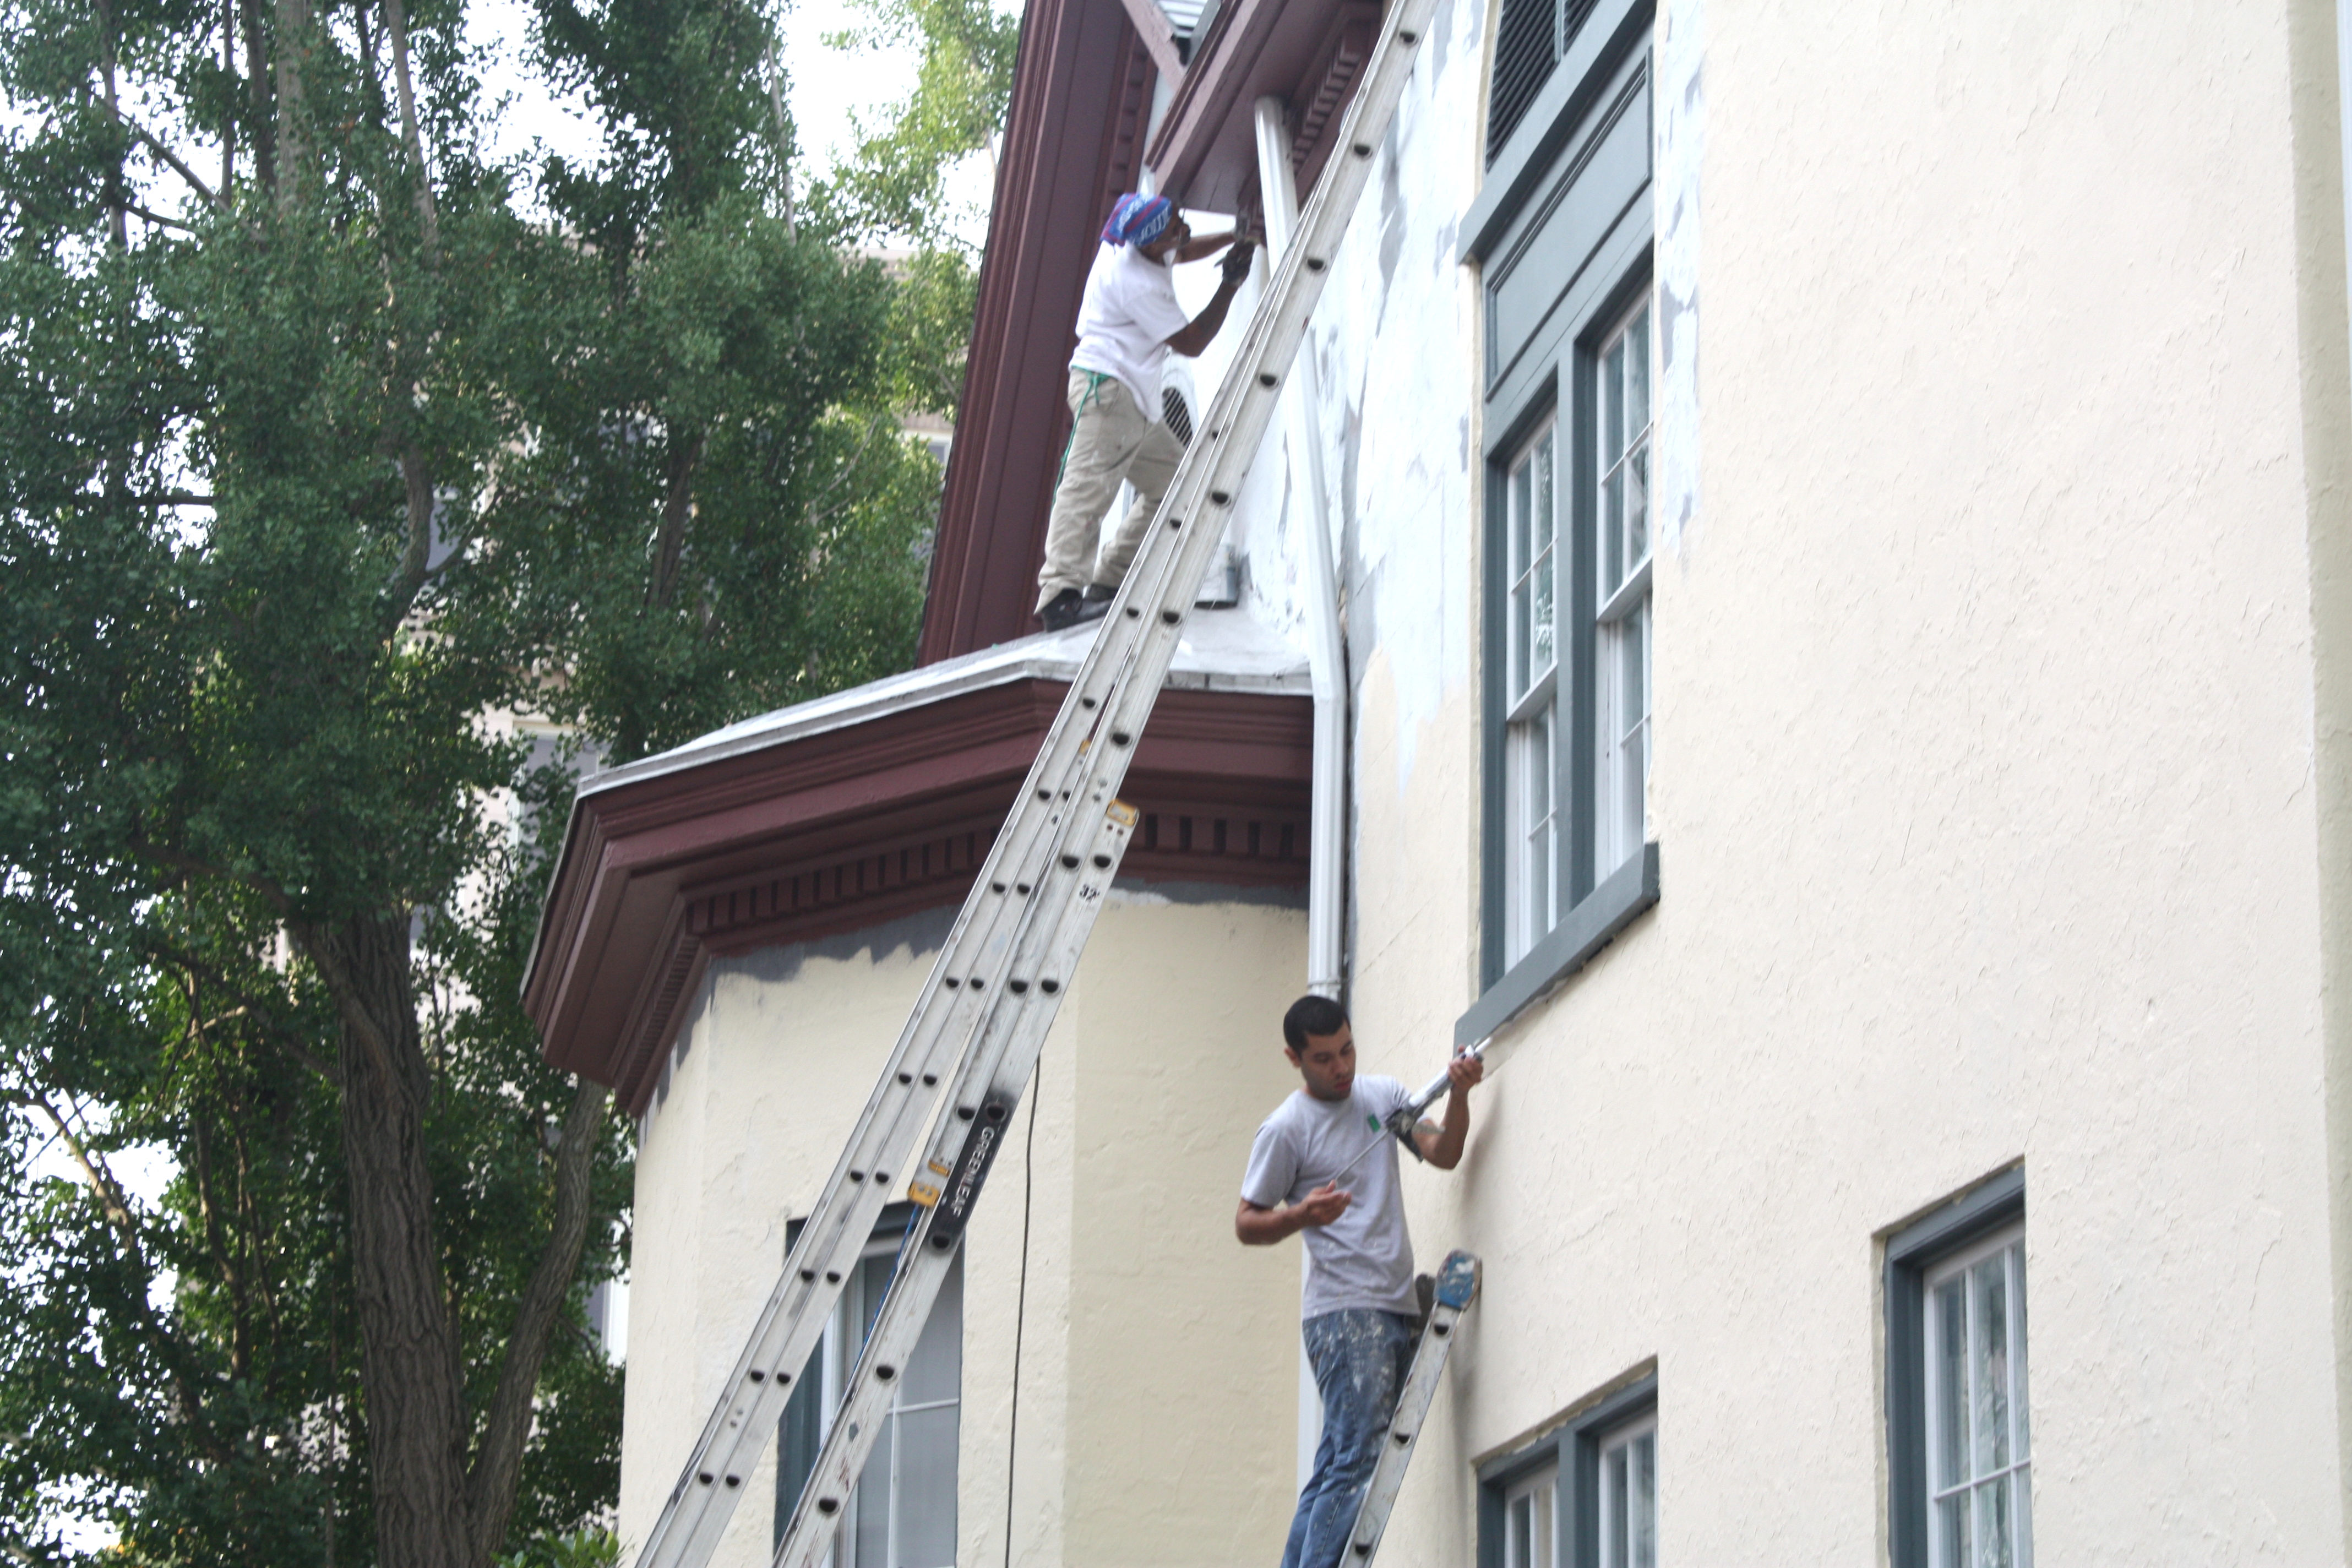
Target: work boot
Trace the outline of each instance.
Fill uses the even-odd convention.
[[[1081,618],[1082,597],[1078,590],[1066,588],[1055,595],[1036,614],[1047,632],[1060,632],[1078,623]]]
[[[1081,618],[1091,618],[1104,615],[1115,595],[1118,588],[1098,584],[1089,584],[1083,592],[1083,605],[1088,608],[1083,609]]]

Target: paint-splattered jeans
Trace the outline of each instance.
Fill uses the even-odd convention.
[[[1323,1405],[1322,1429],[1312,1474],[1300,1496],[1281,1568],[1333,1568],[1339,1563],[1364,1490],[1371,1475],[1413,1352],[1412,1320],[1399,1314],[1371,1310],[1345,1310],[1307,1319],[1302,1326],[1305,1344]]]

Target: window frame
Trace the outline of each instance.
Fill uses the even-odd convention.
[[[1652,310],[1649,343],[1655,353],[1654,279],[1646,228],[1622,264],[1613,287],[1589,296],[1549,373],[1528,386],[1486,458],[1486,712],[1483,731],[1486,838],[1481,996],[1456,1023],[1457,1044],[1481,1039],[1581,967],[1659,897],[1658,842],[1646,837],[1613,868],[1597,867],[1600,810],[1598,725],[1602,708],[1596,673],[1604,630],[1600,612],[1650,595],[1648,560],[1620,586],[1611,607],[1599,604],[1598,513],[1601,351],[1641,309]],[[1548,428],[1555,433],[1554,536],[1559,578],[1555,590],[1552,809],[1555,815],[1554,923],[1547,933],[1522,942],[1517,896],[1524,875],[1516,868],[1517,814],[1511,785],[1516,705],[1511,640],[1510,475]]]
[[[1477,1467],[1476,1568],[1509,1568],[1507,1554],[1507,1500],[1528,1480],[1550,1470],[1555,1484],[1551,1511],[1555,1532],[1551,1559],[1556,1568],[1597,1568],[1600,1563],[1601,1456],[1616,1439],[1658,1429],[1658,1376],[1654,1369],[1613,1390],[1528,1445],[1491,1459]]]
[[[1499,162],[1475,205],[1482,231],[1465,246],[1464,259],[1482,266],[1485,406],[1482,601],[1480,994],[1455,1023],[1456,1044],[1468,1044],[1492,1033],[1578,971],[1658,899],[1658,845],[1646,835],[1612,838],[1612,850],[1631,850],[1617,866],[1596,866],[1596,473],[1600,347],[1643,300],[1652,300],[1653,408],[1656,400],[1652,127],[1654,108],[1648,0],[1601,0],[1580,28],[1530,118],[1511,139],[1513,174]],[[1557,702],[1549,797],[1556,817],[1549,930],[1539,932],[1522,893],[1537,882],[1518,861],[1520,802],[1533,796],[1512,771],[1526,764],[1515,748],[1510,639],[1509,474],[1549,420],[1555,426]]]
[[[1890,1568],[1927,1568],[1930,1561],[1927,1440],[1927,1375],[1925,1312],[1928,1281],[1943,1266],[1961,1260],[2000,1235],[2026,1225],[2025,1171],[2018,1164],[1995,1174],[1885,1237],[1882,1277],[1885,1354],[1883,1367],[1885,1436],[1888,1461],[1888,1535]],[[2021,1469],[2030,1489],[2034,1467],[2029,1459]],[[2030,1517],[2030,1496],[2021,1512]],[[2030,1368],[2030,1342],[2024,1358]],[[2030,1372],[2025,1393],[2031,1398]]]

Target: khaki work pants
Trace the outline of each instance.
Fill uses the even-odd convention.
[[[1162,421],[1142,409],[1126,384],[1107,375],[1073,369],[1066,395],[1074,415],[1073,431],[1052,509],[1037,604],[1039,609],[1066,588],[1082,590],[1092,583],[1114,589],[1121,583],[1183,455],[1183,447]],[[1100,521],[1123,480],[1134,483],[1139,498],[1108,541],[1097,550]]]

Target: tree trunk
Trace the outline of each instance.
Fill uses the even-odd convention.
[[[550,1238],[520,1301],[470,1482],[469,1500],[475,1545],[482,1560],[491,1559],[503,1544],[511,1521],[523,1454],[530,1433],[532,1406],[545,1351],[570,1291],[588,1227],[595,1153],[611,1091],[606,1086],[582,1079],[558,1136],[553,1222]]]
[[[249,116],[256,157],[256,182],[265,193],[274,193],[276,183],[276,159],[275,109],[270,82],[270,73],[259,12],[260,0],[238,0],[239,16],[246,53],[246,70]]]
[[[352,919],[299,932],[302,945],[322,973],[341,1012],[341,1129],[351,1194],[357,1310],[363,1338],[362,1364],[379,1568],[477,1568],[466,1499],[467,1423],[456,1326],[451,1320],[435,1224],[425,1143],[430,1078],[418,1035],[411,981],[408,920],[402,914]]]

